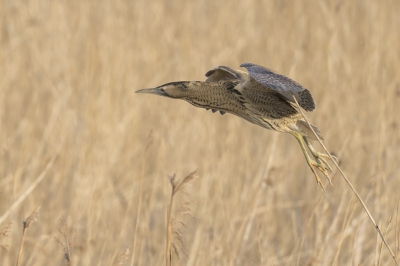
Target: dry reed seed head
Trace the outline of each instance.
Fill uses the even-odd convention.
[[[146,149],[148,149],[151,145],[153,141],[153,131],[152,129],[149,133],[149,134],[146,141]]]
[[[184,221],[181,220],[182,217],[187,216],[191,218],[195,218],[191,213],[190,204],[195,201],[187,200],[179,208],[171,217],[170,221],[172,230],[172,237],[171,246],[175,254],[179,259],[179,250],[188,258],[189,258],[186,252],[186,247],[183,236],[182,232],[182,228],[188,228]],[[176,175],[168,176],[170,180],[173,189],[171,197],[174,197],[177,192],[180,191],[185,194],[185,189],[189,183],[197,178],[196,171],[193,171],[188,175],[184,178],[180,180],[175,180]]]
[[[5,238],[9,237],[8,233],[10,232],[11,227],[12,223],[9,223],[0,230],[0,240],[4,239]]]
[[[1,244],[0,247],[1,249],[7,252],[8,252],[7,248],[12,247],[9,245],[5,245]]]
[[[187,253],[186,250],[187,248],[181,232],[180,230],[174,230],[173,233],[175,241],[174,241],[171,243],[175,253],[178,258],[180,258],[179,255],[179,250],[188,258],[189,258]]]
[[[64,254],[64,258],[68,261],[66,262],[71,262],[70,258],[70,254],[66,252]]]
[[[153,132],[152,129],[149,133],[149,134],[146,140],[145,153],[146,154],[150,147],[153,141]]]
[[[171,185],[173,189],[174,190],[177,184],[175,181],[176,174],[175,173],[171,176],[166,176],[169,178]]]
[[[174,188],[174,193],[179,192],[177,191],[185,190],[186,186],[190,183],[196,179],[197,179],[196,171],[193,171],[187,176],[183,179],[177,182],[176,186]]]
[[[12,223],[10,223],[8,224],[2,228],[1,227],[0,234],[0,240],[4,239],[9,237],[9,235],[8,235],[10,231]],[[0,244],[0,248],[7,252],[7,248],[11,246],[10,245]]]
[[[24,228],[28,228],[31,224],[37,220],[40,210],[41,206],[40,206],[36,208],[27,218],[23,223],[24,224]]]
[[[123,265],[129,258],[130,252],[130,248],[128,247],[124,252],[117,257],[115,263],[112,265],[116,266],[119,265]]]
[[[173,222],[174,221],[181,217],[188,216],[191,218],[195,219],[195,216],[192,215],[191,210],[189,206],[192,202],[193,203],[197,201],[185,201],[184,205],[181,206],[176,212],[173,218]]]
[[[174,250],[175,254],[178,258],[179,260],[180,258],[177,246],[173,243],[172,242],[172,246]]]
[[[196,176],[196,171],[191,172],[188,176],[186,176],[182,182],[184,185],[184,183],[188,183],[198,178],[197,174]]]
[[[72,241],[71,241],[67,224],[66,219],[63,215],[59,220],[60,226],[59,231],[60,233],[63,237],[63,241],[60,240],[56,237],[54,237],[56,241],[60,243],[63,248],[64,253],[64,257],[67,261],[68,263],[72,264],[72,257],[74,250],[74,243],[76,239],[76,235],[75,232]]]
[[[178,227],[174,227],[173,230],[173,239],[172,243],[171,243],[175,253],[179,260],[179,249],[188,259],[189,257],[186,251],[187,249],[184,238],[183,237],[182,230]],[[186,228],[186,225],[185,226]]]

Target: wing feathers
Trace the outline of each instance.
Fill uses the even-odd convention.
[[[239,66],[246,68],[251,78],[260,84],[264,86],[272,89],[278,92],[288,100],[293,103],[292,92],[302,108],[307,111],[311,111],[315,109],[315,104],[311,94],[309,91],[296,82],[285,76],[276,73],[268,69],[258,65],[250,63],[244,63]]]
[[[206,82],[216,82],[224,80],[234,80],[239,79],[239,80],[244,78],[244,75],[248,75],[244,72],[239,70],[235,70],[230,68],[226,66],[219,66],[210,70],[205,74],[207,78]]]

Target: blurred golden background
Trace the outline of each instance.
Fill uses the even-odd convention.
[[[7,252],[0,250],[0,265],[15,265],[22,232],[22,222],[40,205],[39,220],[27,228],[21,265],[66,265],[62,243],[66,226],[73,249],[73,265],[117,265],[119,258],[127,265],[164,265],[166,220],[171,191],[168,176],[184,177],[195,169],[199,178],[192,183],[187,195],[177,195],[177,208],[189,200],[193,219],[184,216],[181,230],[185,248],[173,256],[173,265],[374,265],[394,265],[386,248],[380,250],[381,240],[349,188],[338,174],[333,175],[333,187],[328,185],[325,194],[318,186],[295,139],[289,135],[268,131],[229,114],[222,116],[192,106],[185,102],[152,96],[135,94],[136,90],[182,80],[204,80],[206,71],[220,64],[236,68],[243,62],[257,63],[290,77],[310,90],[317,105],[317,110],[307,116],[321,130],[327,147],[339,157],[341,166],[365,201],[383,231],[388,225],[387,239],[395,253],[399,254],[399,222],[398,214],[400,179],[400,117],[400,1],[343,1],[338,0],[312,1],[251,0],[247,1],[42,1],[18,1],[2,0],[0,6],[0,228],[12,223],[8,236],[0,238],[0,245],[10,245]],[[137,209],[140,194],[141,198],[139,219]],[[126,260],[120,256],[129,248]],[[151,143],[145,151],[151,131]]]

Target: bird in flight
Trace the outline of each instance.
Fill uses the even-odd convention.
[[[205,82],[201,81],[184,81],[172,82],[153,88],[137,90],[136,93],[148,93],[175,99],[182,99],[197,107],[210,109],[214,112],[219,111],[221,115],[228,113],[238,116],[250,122],[267,129],[288,133],[294,136],[298,142],[308,164],[316,178],[317,183],[323,188],[322,184],[316,169],[322,172],[330,181],[329,174],[332,170],[325,158],[330,159],[328,155],[317,151],[311,144],[309,139],[317,140],[309,125],[304,119],[297,106],[293,97],[295,97],[300,107],[309,112],[315,110],[315,103],[309,90],[287,77],[274,72],[264,67],[251,63],[244,63],[239,66],[246,68],[247,72],[230,68],[226,66],[219,66],[210,70],[205,74],[207,78]],[[316,126],[310,125],[321,140],[322,136]],[[306,144],[313,157],[308,155]]]

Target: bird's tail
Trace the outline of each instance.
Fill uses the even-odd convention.
[[[311,139],[317,140],[317,139],[310,128],[306,121],[298,120],[296,124],[300,132],[301,133],[305,136]],[[320,139],[323,140],[323,139],[322,135],[317,127],[313,125],[311,125],[313,129]]]

